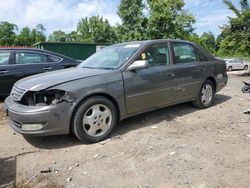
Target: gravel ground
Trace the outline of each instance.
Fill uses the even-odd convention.
[[[250,183],[250,115],[241,113],[250,108],[250,94],[241,93],[242,80],[250,82],[250,77],[241,77],[230,74],[228,86],[216,95],[214,105],[210,108],[203,110],[197,110],[187,103],[166,108],[134,117],[121,122],[110,139],[100,143],[87,145],[81,143],[71,135],[67,135],[37,138],[25,138],[17,134],[9,127],[2,111],[0,115],[0,187],[103,187],[195,187],[199,188],[222,187],[249,187]]]

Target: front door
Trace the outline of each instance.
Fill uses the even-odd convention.
[[[174,80],[175,74],[174,66],[170,62],[168,45],[165,43],[150,45],[145,51],[140,54],[137,60],[149,60],[149,67],[144,69],[123,72],[124,83],[125,91],[125,97],[127,108],[127,112],[130,114],[144,111],[174,103],[175,101],[175,92],[176,84]]]

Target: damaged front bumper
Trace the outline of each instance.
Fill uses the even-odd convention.
[[[10,126],[17,132],[24,135],[30,135],[45,136],[59,134],[68,134],[70,129],[70,121],[73,104],[65,101],[61,103],[55,105],[41,106],[28,106],[20,104],[16,102],[10,97],[7,97],[4,104],[5,106],[5,110],[9,120]]]

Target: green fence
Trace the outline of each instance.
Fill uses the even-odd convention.
[[[75,59],[82,60],[84,60],[93,54],[97,51],[107,45],[105,44],[94,44],[76,43],[71,43],[53,42],[39,42],[41,43],[34,44],[35,48],[51,51],[65,55]]]

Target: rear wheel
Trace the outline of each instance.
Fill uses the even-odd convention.
[[[232,66],[229,66],[228,69],[228,71],[232,71]]]
[[[88,99],[79,106],[76,111],[73,117],[72,122],[72,130],[74,134],[79,140],[88,142],[92,143],[100,141],[107,138],[111,133],[117,123],[117,113],[116,109],[114,105],[111,101],[104,97],[98,96],[94,97],[92,97]]]
[[[215,87],[211,81],[209,80],[205,80],[205,82],[203,83],[199,92],[199,94],[196,100],[194,102],[193,100],[193,105],[198,108],[206,108],[210,107],[213,101],[215,92]]]
[[[244,67],[244,70],[248,70],[248,66],[246,64]]]

